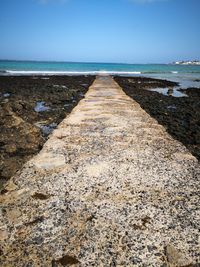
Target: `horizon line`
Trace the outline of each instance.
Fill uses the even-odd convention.
[[[100,62],[94,61],[72,61],[48,60],[42,60],[26,59],[27,60],[19,59],[0,59],[0,61],[17,62],[36,62],[53,63],[74,63],[91,64],[116,64],[133,65],[149,65],[147,64],[162,65],[172,64],[176,61],[173,62],[163,63],[147,62],[149,63],[136,63],[118,62],[104,62],[98,61]]]

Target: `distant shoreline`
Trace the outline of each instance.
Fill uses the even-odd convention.
[[[195,60],[191,61],[177,61],[172,63],[172,64],[177,65],[181,65],[188,66],[192,65],[193,66],[200,66],[200,61],[198,60]]]
[[[157,62],[152,63],[148,62],[149,63],[141,63],[135,62],[137,63],[118,62],[102,62],[88,61],[84,62],[80,61],[74,61],[52,60],[27,60],[9,59],[0,59],[0,62],[4,61],[11,62],[27,62],[44,63],[62,63],[79,64],[109,64],[114,65],[112,64],[119,65],[117,64],[130,65],[165,65],[174,64],[172,63],[155,63]]]

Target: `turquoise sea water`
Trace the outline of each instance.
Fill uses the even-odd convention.
[[[192,65],[188,66],[184,65],[157,64],[124,64],[102,63],[84,63],[62,62],[49,62],[27,61],[0,61],[0,71],[16,72],[33,72],[33,71],[41,73],[46,72],[60,72],[73,73],[86,72],[90,73],[97,72],[116,72],[114,73],[126,72],[131,74],[147,73],[151,74],[152,73],[200,73],[200,66],[196,66]]]
[[[185,86],[192,86],[199,87],[200,83],[195,80],[200,80],[200,66],[188,65],[159,64],[125,64],[103,63],[85,63],[63,62],[49,62],[27,61],[8,61],[0,60],[0,75],[51,75],[55,74],[56,75],[63,74],[67,75],[90,74],[105,74],[105,73],[117,75],[121,75],[132,76],[139,75],[151,77],[167,79],[175,81],[180,82]]]

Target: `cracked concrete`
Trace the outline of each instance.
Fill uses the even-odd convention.
[[[135,101],[128,97],[111,77],[102,76],[97,78],[85,96],[74,109],[51,135],[41,152],[24,166],[20,173],[14,176],[7,185],[1,195],[1,220],[0,224],[1,256],[1,267],[14,266],[98,266],[199,266],[200,260],[199,227],[200,218],[199,201],[199,187],[200,169],[197,161],[184,146],[166,133],[165,129],[146,113]]]

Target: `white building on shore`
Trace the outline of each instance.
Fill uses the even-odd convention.
[[[192,60],[194,61],[177,61],[172,64],[181,65],[200,65],[200,61],[196,60]]]

